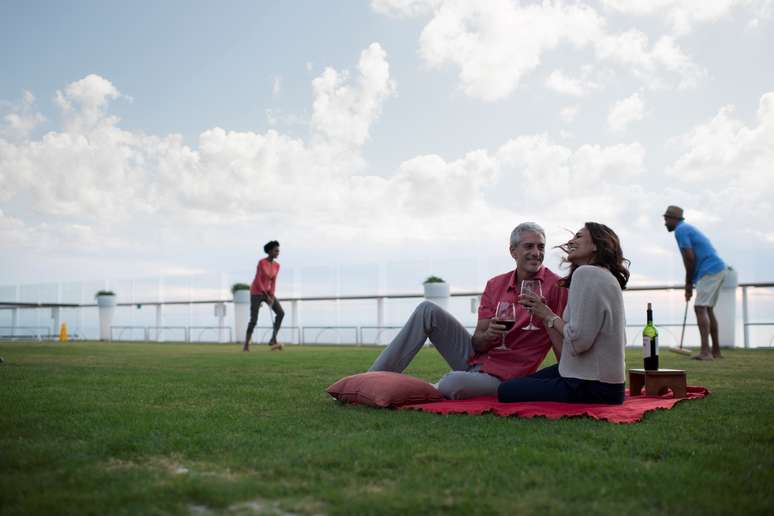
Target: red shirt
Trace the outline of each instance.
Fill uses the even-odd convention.
[[[474,355],[469,361],[470,365],[481,364],[481,371],[505,380],[515,377],[525,376],[536,371],[552,346],[547,331],[539,318],[533,317],[533,323],[539,330],[521,330],[529,321],[529,312],[519,304],[516,310],[516,322],[514,328],[506,334],[505,345],[510,349],[491,349],[487,352]],[[489,280],[482,296],[478,314],[479,320],[494,318],[497,303],[504,300],[516,302],[519,294],[516,284],[516,270],[495,277]],[[568,289],[558,286],[559,276],[543,266],[535,277],[541,284],[542,292],[547,304],[555,314],[562,315],[567,301]]]
[[[276,280],[280,267],[279,263],[275,261],[271,261],[267,258],[263,258],[258,263],[255,276],[250,289],[251,294],[257,295],[263,293],[269,293],[273,298],[275,294]]]

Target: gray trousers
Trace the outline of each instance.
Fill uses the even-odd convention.
[[[498,378],[479,371],[479,366],[469,367],[467,361],[474,353],[471,336],[465,328],[451,314],[428,300],[419,304],[399,333],[373,363],[369,371],[389,371],[403,373],[428,338],[450,366],[453,371],[443,376],[437,384],[438,390],[448,399],[464,399],[479,396],[496,396],[498,387],[501,382]]]

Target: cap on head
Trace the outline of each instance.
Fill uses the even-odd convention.
[[[683,209],[677,206],[671,205],[668,206],[664,215],[666,217],[671,217],[680,220],[684,220],[683,213]]]

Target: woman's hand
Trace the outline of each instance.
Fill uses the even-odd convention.
[[[543,320],[545,320],[555,315],[551,309],[545,304],[545,299],[534,294],[534,293],[529,292],[519,296],[518,300],[519,304],[532,311],[534,315]]]

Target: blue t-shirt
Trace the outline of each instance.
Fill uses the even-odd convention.
[[[718,255],[708,238],[692,225],[684,222],[679,222],[674,232],[677,243],[680,249],[692,249],[695,257],[695,265],[694,274],[692,280],[694,284],[705,275],[718,273],[726,268],[726,265]]]

